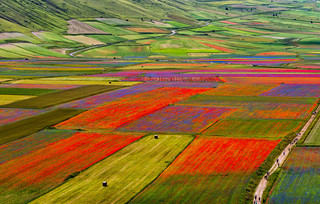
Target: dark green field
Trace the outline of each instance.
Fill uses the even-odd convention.
[[[57,109],[52,111],[35,116],[12,123],[0,126],[0,144],[4,144],[10,142],[37,132],[45,128],[58,123],[74,116],[82,112],[83,112],[83,110],[73,109]]]
[[[97,85],[91,85],[89,86],[85,86],[72,89],[68,90],[65,90],[44,95],[33,98],[28,99],[15,102],[11,103],[2,107],[9,108],[23,108],[40,109],[56,105],[70,101],[86,97],[100,93],[110,91],[124,87],[122,86],[117,86],[109,85],[111,86]]]

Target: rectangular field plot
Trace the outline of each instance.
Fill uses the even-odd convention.
[[[225,83],[217,88],[203,93],[203,94],[207,95],[228,96],[256,96],[275,87],[279,85],[265,84],[233,84]]]
[[[262,94],[260,95],[264,96],[268,96],[287,97],[320,97],[320,84],[281,84],[281,85],[273,89]]]
[[[11,123],[0,126],[0,144],[4,144],[12,141],[29,135],[37,132],[47,127],[58,123],[74,116],[84,111],[75,109],[74,109],[57,109],[52,111],[44,113],[31,117]],[[15,117],[8,117],[7,120],[11,120],[20,117],[20,114]],[[26,115],[31,114],[27,110],[26,114],[23,110],[22,112]],[[13,113],[15,114],[19,113],[19,109],[18,111]],[[32,115],[36,113],[31,112]]]
[[[200,132],[208,126],[215,122],[220,118],[228,114],[233,109],[223,108],[201,107],[175,106],[169,106],[162,109],[132,122],[120,128],[120,130],[125,131],[151,132],[172,132],[191,133]]]
[[[319,203],[320,199],[320,147],[296,147],[286,161],[278,179],[275,184],[272,190],[271,194],[269,198],[268,203]]]
[[[224,119],[219,121],[202,133],[202,134],[215,136],[238,137],[249,137],[270,138],[281,138],[285,136],[290,133],[297,131],[304,125],[304,122],[299,120],[279,120],[247,119],[234,119],[230,118]]]
[[[15,108],[30,108],[39,109],[44,108],[63,103],[81,98],[82,98],[100,93],[122,88],[122,86],[108,86],[98,85],[94,85],[92,86],[84,86],[72,89],[60,91],[58,92],[47,94],[33,98],[15,102],[12,103],[4,106],[4,107]]]
[[[183,88],[161,88],[158,89],[139,94],[131,97],[124,98],[120,100],[108,103],[104,105],[88,111],[59,124],[55,127],[62,129],[113,129],[118,127],[128,122],[138,119],[143,116],[151,113],[168,105],[191,96],[208,90],[209,89],[203,88],[195,88],[191,89]]]
[[[75,176],[77,172],[83,170],[97,162],[116,152],[131,143],[142,137],[141,134],[126,135],[114,133],[110,134],[104,134],[85,132],[74,133],[70,138],[62,139],[47,146],[4,163],[0,165],[0,182],[1,184],[0,203],[26,203],[45,193],[61,184],[72,174]],[[102,186],[99,181],[99,187]]]
[[[199,137],[190,144],[164,172],[155,181],[136,197],[133,199],[132,203],[148,203],[157,202],[166,203],[179,203],[187,200],[191,203],[220,203],[223,201],[238,201],[244,191],[244,187],[251,172],[255,171],[259,166],[263,162],[279,141],[274,141],[259,139],[240,139],[212,137]]]
[[[74,203],[126,203],[138,193],[142,190],[160,174],[193,139],[191,136],[163,135],[159,135],[159,139],[155,139],[151,136],[145,137],[123,149],[93,166],[82,172],[76,177],[68,181],[64,184],[35,200],[33,203],[63,203],[67,202]],[[102,187],[102,181],[107,181],[108,187]]]

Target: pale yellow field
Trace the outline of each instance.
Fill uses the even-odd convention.
[[[0,105],[3,105],[11,103],[17,101],[26,99],[36,97],[34,96],[17,95],[0,95]]]
[[[19,84],[58,84],[73,85],[117,85],[130,86],[135,85],[140,83],[142,82],[113,82],[110,84],[109,83],[108,81],[80,81],[82,80],[74,81],[55,80],[19,80],[12,83]]]
[[[95,39],[87,37],[88,36],[78,35],[76,36],[64,36],[65,38],[75,41],[85,44],[92,45],[106,44]]]
[[[0,78],[0,82],[2,82],[7,81],[12,79],[10,79],[4,78]]]

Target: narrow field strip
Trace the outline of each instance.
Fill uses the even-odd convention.
[[[11,103],[12,104],[5,105],[2,107],[13,108],[27,108],[40,109],[67,102],[81,98],[82,98],[100,93],[110,91],[124,87],[122,86],[111,86],[95,85],[93,86],[85,86],[67,90],[63,90],[58,92],[47,94],[33,98],[15,102]]]
[[[142,190],[160,174],[175,158],[194,138],[190,136],[166,135],[159,135],[159,139],[156,139],[152,136],[147,136],[123,149],[89,168],[74,178],[43,196],[31,203],[126,203],[133,197]],[[107,181],[108,187],[102,187],[102,181]]]
[[[0,126],[0,144],[4,144],[29,135],[37,132],[47,127],[58,123],[74,116],[84,111],[77,109],[57,109],[55,110],[38,115],[21,120],[8,124]]]

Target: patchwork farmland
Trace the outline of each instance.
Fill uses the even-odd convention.
[[[0,17],[0,203],[215,203],[320,203],[319,155],[320,141],[320,45],[318,37],[320,33],[319,1],[224,1],[208,1],[196,0],[180,1],[112,1],[108,0],[86,1],[9,1],[1,2]],[[259,181],[265,181],[266,185],[258,196]],[[282,154],[283,160],[277,161]]]

